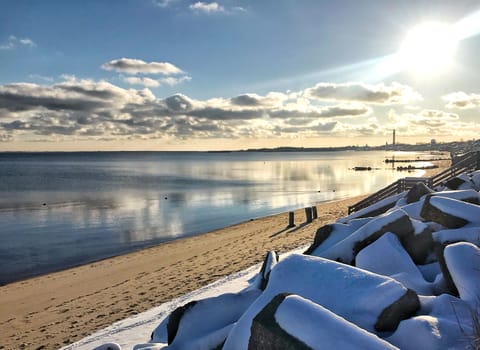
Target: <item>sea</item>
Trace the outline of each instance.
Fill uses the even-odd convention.
[[[72,267],[156,245],[179,238],[195,235],[249,220],[286,211],[373,192],[404,176],[422,176],[422,169],[408,173],[398,171],[383,161],[393,153],[382,151],[339,151],[335,152],[84,152],[64,153],[0,153],[0,285]],[[354,171],[356,166],[371,167],[371,171]],[[400,154],[413,159],[417,154]]]

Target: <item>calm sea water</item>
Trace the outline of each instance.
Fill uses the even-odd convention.
[[[391,170],[383,161],[388,154],[384,152],[214,153],[121,152],[117,153],[44,153],[30,154],[0,153],[0,283],[2,284],[128,252],[177,238],[198,234],[254,218],[328,201],[372,192],[408,174]],[[353,166],[368,166],[379,169],[367,172],[354,172]],[[422,176],[420,171],[407,176]]]

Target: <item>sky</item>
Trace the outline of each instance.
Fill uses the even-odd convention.
[[[391,141],[392,129],[396,130],[397,142],[418,143],[476,139],[480,132],[480,71],[477,64],[480,53],[480,7],[479,1],[296,0],[229,0],[207,1],[165,0],[120,0],[48,1],[0,0],[0,151],[151,150],[227,150],[266,147],[321,147],[355,145],[382,145]]]

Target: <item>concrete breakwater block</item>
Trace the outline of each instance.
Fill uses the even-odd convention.
[[[377,217],[364,225],[343,240],[324,251],[319,254],[322,257],[336,261],[338,261],[353,265],[356,254],[361,250],[382,236],[384,233],[389,232],[396,234],[400,240],[404,239],[406,236],[413,235],[414,229],[411,221],[408,215],[402,209],[397,209]]]
[[[365,208],[359,210],[343,218],[339,218],[336,222],[343,223],[349,223],[351,220],[371,217],[375,217],[385,213],[390,209],[394,207],[398,201],[404,198],[406,194],[405,190],[404,192],[390,196],[372,204]]]
[[[247,349],[335,349],[369,349],[373,350],[398,349],[372,333],[368,332],[318,304],[297,295],[284,293],[276,296],[255,316],[252,322],[251,332]]]
[[[428,221],[433,221],[442,225],[448,228],[459,228],[464,226],[469,223],[480,224],[480,206],[449,198],[440,196],[427,196],[424,202],[421,212],[421,216]]]
[[[470,243],[464,242],[457,243],[448,245],[444,250],[444,254],[446,265],[454,283],[462,300],[473,303],[478,303],[480,299],[480,249],[476,246]]]
[[[452,190],[458,190],[471,189],[475,188],[475,185],[468,174],[462,174],[449,180],[445,182],[445,187]]]
[[[247,349],[254,318],[277,294],[290,293],[298,295],[320,305],[343,318],[370,332],[394,331],[400,321],[415,314],[420,305],[416,293],[406,288],[400,283],[391,278],[371,273],[354,267],[329,260],[312,256],[292,254],[279,262],[271,272],[269,282],[264,292],[249,308],[233,327],[224,345],[224,349]]]
[[[406,196],[406,203],[409,204],[418,201],[422,197],[428,194],[434,193],[435,192],[422,182],[418,182],[409,190]]]
[[[227,336],[229,331],[232,326],[248,308],[259,295],[262,292],[256,289],[238,293],[226,293],[219,296],[191,302],[174,310],[153,332],[151,341],[154,343],[159,343],[164,341],[161,335],[165,333],[165,326],[167,330],[169,349],[196,349],[213,348],[222,343]]]
[[[254,282],[253,286],[259,288],[257,289],[263,290],[265,289],[268,283],[269,278],[271,271],[276,264],[278,263],[279,259],[279,255],[275,251],[271,251],[267,253],[257,278],[256,282]]]
[[[406,287],[412,289],[418,294],[427,295],[432,294],[432,288],[429,283],[425,280],[410,256],[404,248],[396,236],[391,233],[386,233],[376,241],[358,253],[356,260],[356,267],[362,268],[371,272],[391,277],[400,282]]]

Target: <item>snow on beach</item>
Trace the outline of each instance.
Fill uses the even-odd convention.
[[[420,184],[409,191],[338,220],[319,229],[311,246],[279,257],[273,252],[268,253],[262,268],[256,266],[134,317],[119,322],[64,349],[221,349],[288,348],[311,349],[336,347],[342,349],[464,349],[473,346],[475,340],[480,298],[480,171],[459,177],[462,186],[455,188],[444,186],[431,190]],[[395,204],[392,208],[377,214],[386,202]]]

